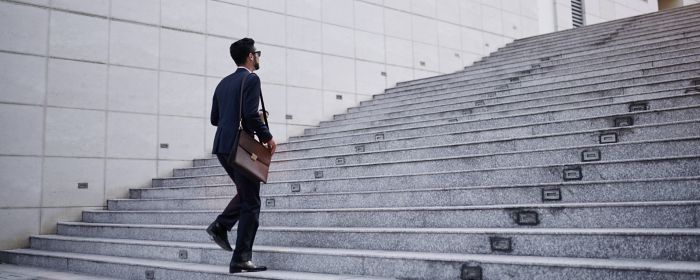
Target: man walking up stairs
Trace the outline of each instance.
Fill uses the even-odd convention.
[[[171,178],[155,178],[150,188],[133,188],[128,199],[109,200],[107,210],[83,212],[83,221],[58,223],[58,234],[31,236],[31,248],[2,251],[1,261],[132,279],[636,279],[700,279],[700,17],[700,4],[676,9],[517,40],[464,70],[455,73],[401,83],[395,87],[278,146],[267,185],[261,186],[262,208],[254,255],[255,261],[269,266],[267,271],[229,275],[226,269],[230,254],[209,241],[204,229],[231,197],[235,186],[215,158],[194,159],[192,168],[175,169]]]

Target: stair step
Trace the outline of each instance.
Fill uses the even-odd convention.
[[[579,68],[586,69],[591,64],[596,64],[605,63],[618,58],[624,60],[637,60],[641,55],[635,54],[633,50],[625,50],[625,54],[600,57],[589,58],[590,62],[586,60],[582,61],[574,59],[562,59],[559,61],[546,64],[542,63],[540,67],[533,69],[527,64],[525,68],[521,67],[510,67],[504,72],[497,72],[474,76],[467,76],[454,80],[458,82],[462,80],[468,81],[473,79],[478,82],[484,79],[488,79],[502,75],[506,75],[507,79],[523,76],[522,71],[530,72],[534,75],[542,76],[551,73],[557,74],[562,65],[570,66],[572,70]],[[680,47],[685,48],[693,46],[700,42],[700,36],[692,38],[685,39],[681,42],[675,41],[658,46],[654,45],[637,50],[638,53],[644,51],[655,50],[652,48],[659,47],[669,48]],[[372,100],[364,101],[361,105],[372,102],[378,102],[393,101],[405,99],[410,100],[411,96],[406,97],[401,95],[388,93],[375,95]],[[353,108],[349,108],[349,113],[337,115],[334,115],[333,121],[340,121],[358,117],[352,111],[358,110]],[[433,94],[429,92],[421,95],[417,95],[418,97]],[[504,85],[511,83],[503,78]],[[464,94],[457,97],[463,97]],[[439,85],[446,83],[442,82]],[[481,99],[489,97],[486,96]]]
[[[616,44],[622,41],[631,41],[642,38],[646,35],[658,34],[664,31],[665,23],[667,23],[670,30],[684,25],[693,25],[696,18],[688,18],[698,11],[691,11],[690,9],[677,14],[677,17],[650,19],[642,23],[632,22],[602,32],[585,34],[571,38],[558,38],[553,40],[530,44],[516,48],[503,48],[483,60],[482,63],[492,63],[499,62],[519,54],[518,50],[531,52],[539,54],[550,52],[565,52],[588,47],[604,47]]]
[[[299,183],[299,192],[293,192],[282,190],[261,195],[262,199],[275,198],[275,205],[280,205],[280,208],[330,208],[318,206],[315,196],[333,195],[349,197],[348,200],[334,205],[352,205],[358,203],[357,207],[405,206],[407,202],[403,201],[386,202],[388,199],[371,200],[364,204],[351,199],[354,196],[370,197],[380,196],[385,193],[395,195],[399,198],[413,195],[409,192],[459,192],[471,190],[488,193],[510,188],[523,189],[524,194],[519,199],[525,202],[531,202],[542,201],[540,194],[525,190],[548,189],[564,189],[569,188],[570,195],[561,194],[562,202],[586,202],[584,198],[580,201],[572,201],[580,191],[578,189],[585,190],[586,186],[596,191],[596,186],[602,184],[602,188],[610,187],[609,195],[606,199],[598,200],[591,198],[591,202],[598,201],[617,201],[636,201],[635,195],[643,195],[644,193],[633,194],[624,193],[625,185],[639,184],[638,188],[659,183],[664,184],[664,188],[672,188],[677,187],[683,189],[687,185],[682,181],[691,180],[690,185],[698,177],[672,177],[667,178],[632,179],[624,180],[606,180],[574,181],[554,183],[514,184],[471,186],[467,184],[450,186],[435,186],[408,188],[400,184],[383,186],[383,190],[372,190],[371,186],[363,189],[329,192],[317,191],[331,188],[320,188],[321,184],[314,184],[310,182],[306,184]],[[236,191],[234,184],[211,184],[209,185],[201,185],[155,188],[132,189],[131,199],[178,199],[185,198],[229,196]],[[463,205],[475,198],[465,198],[460,201],[460,196],[456,195],[434,204],[429,201],[418,201],[416,206],[445,205]],[[690,192],[685,192],[674,194],[666,193],[657,198],[668,197],[678,198],[682,196],[694,197],[695,190],[691,188]],[[484,195],[485,197],[481,203],[487,204],[495,198]],[[591,195],[596,196],[604,196],[605,194]],[[265,202],[262,207],[267,207]],[[624,187],[614,188],[620,185]],[[342,186],[336,188],[342,190]],[[297,202],[303,204],[292,204]]]
[[[428,188],[458,186],[476,186],[506,184],[522,184],[553,183],[565,181],[623,180],[628,179],[651,178],[661,178],[697,176],[700,165],[700,155],[687,155],[685,156],[646,158],[641,158],[629,160],[604,160],[592,162],[574,162],[544,165],[517,166],[497,168],[442,171],[433,171],[421,173],[408,171],[402,173],[334,178],[319,178],[315,179],[269,182],[261,188],[261,194],[271,195],[288,193],[296,188],[298,192],[324,192],[382,190],[388,190],[393,186],[401,185],[405,188]],[[154,179],[154,188],[195,185],[232,184],[231,178],[225,175]]]
[[[578,98],[600,96],[601,92],[593,91],[595,92],[586,92],[573,94],[567,93],[560,95],[548,95],[525,100],[503,101],[509,96],[497,96],[489,97],[489,93],[485,96],[476,96],[468,100],[465,98],[461,101],[450,104],[423,108],[419,108],[408,111],[403,111],[399,114],[395,113],[379,113],[359,118],[353,116],[349,114],[344,117],[346,118],[325,122],[321,122],[319,128],[311,128],[304,131],[308,133],[314,133],[326,129],[372,122],[378,124],[384,124],[388,120],[402,120],[411,121],[408,116],[434,115],[443,116],[450,113],[450,110],[454,110],[459,105],[463,105],[461,109],[468,108],[474,111],[472,114],[480,112],[487,108],[492,107],[495,109],[503,110],[502,106],[509,103],[513,103],[520,104],[529,102],[540,101],[540,106],[555,103],[554,101],[565,97],[571,98],[578,97]],[[472,102],[483,101],[485,106],[474,107]],[[624,93],[622,89],[619,89],[621,95]],[[700,47],[696,50],[700,51]]]
[[[546,61],[531,58],[520,62],[512,62],[508,68],[490,68],[491,72],[476,72],[472,73],[462,72],[457,72],[434,77],[435,81],[414,84],[411,88],[428,86],[461,81],[497,78],[506,79],[517,77],[550,73],[548,70],[558,69],[571,69],[571,72],[578,67],[585,69],[593,67],[596,65],[604,65],[609,62],[619,62],[623,60],[631,60],[658,55],[661,57],[668,57],[668,55],[688,49],[694,48],[700,38],[696,37],[692,37],[679,40],[672,40],[634,47],[627,48],[623,50],[613,51],[609,51],[581,56],[574,56],[566,58],[550,58]],[[384,93],[374,95],[372,100],[364,101],[359,104],[364,104],[373,100],[400,98],[401,96],[399,89],[390,88]],[[539,65],[540,67],[532,68],[533,65]]]
[[[661,21],[656,25],[650,24],[643,27],[639,27],[633,30],[628,30],[614,37],[609,36],[612,34],[600,34],[587,37],[579,37],[582,40],[552,41],[547,44],[540,44],[523,47],[511,50],[501,50],[490,54],[477,63],[472,67],[465,67],[465,70],[477,70],[485,68],[489,66],[502,66],[506,64],[510,61],[519,61],[525,59],[560,58],[575,55],[586,52],[598,52],[602,50],[618,50],[630,45],[634,45],[644,42],[653,41],[674,36],[683,35],[683,30],[693,31],[697,30],[692,28],[697,25],[698,19],[670,20],[666,19]],[[663,26],[660,30],[657,25]],[[687,14],[689,17],[692,13]]]
[[[619,88],[636,88],[637,93],[653,91],[653,87],[648,87],[651,85],[685,80],[687,82],[674,85],[668,85],[663,89],[685,87],[690,86],[689,81],[700,77],[700,62],[686,62],[666,67],[656,67],[649,69],[645,69],[561,82],[545,83],[532,86],[517,86],[509,89],[507,85],[496,86],[492,85],[481,88],[452,87],[445,89],[430,90],[438,95],[418,93],[408,100],[404,100],[394,104],[389,104],[370,105],[348,109],[349,114],[354,118],[373,115],[381,111],[382,114],[399,111],[423,108],[427,106],[447,105],[449,99],[453,102],[470,101],[484,101],[484,105],[474,105],[479,106],[485,105],[485,99],[492,99],[497,96],[504,97],[523,97],[535,94],[532,98],[546,96],[607,90]]]
[[[512,279],[568,279],[567,276],[573,273],[582,279],[608,279],[620,277],[624,274],[632,279],[695,279],[700,269],[697,262],[612,259],[538,257],[526,256],[501,256],[470,254],[449,254],[391,251],[379,251],[340,249],[327,250],[315,248],[296,248],[313,257],[309,260],[320,262],[324,260],[338,260],[344,268],[355,273],[395,275],[400,278],[425,279],[453,279],[459,275],[463,265],[473,266],[480,265],[484,275],[510,275]],[[318,275],[326,278],[315,278],[317,275],[297,274],[287,271],[271,271],[228,275],[225,266],[162,261],[59,252],[54,252],[26,249],[2,251],[3,258],[46,266],[49,261],[62,262],[62,266],[71,265],[86,272],[95,272],[110,273],[116,276],[132,275],[136,277],[143,277],[146,269],[154,269],[157,278],[174,279],[220,279],[221,274],[230,277],[226,279],[248,279],[252,277],[270,279],[377,279],[375,278],[334,278],[330,275]],[[284,255],[288,257],[297,257],[298,253]],[[112,270],[102,269],[107,263]],[[391,267],[405,267],[400,270]]]
[[[531,52],[535,55],[540,56],[544,54],[551,56],[562,55],[566,55],[582,51],[590,51],[597,48],[618,49],[627,44],[652,40],[681,33],[686,30],[694,31],[693,27],[697,26],[697,20],[686,20],[676,21],[670,20],[665,20],[658,22],[664,27],[654,26],[650,28],[640,28],[619,33],[617,36],[610,37],[610,34],[602,34],[597,36],[561,42],[552,42],[548,44],[542,44],[519,48],[518,50],[500,51],[494,54],[484,58],[484,63],[497,65],[519,57],[523,57],[523,53]]]
[[[278,151],[296,151],[296,150],[337,146],[354,145],[354,146],[379,142],[413,139],[427,143],[447,143],[459,141],[497,139],[506,136],[514,137],[571,131],[595,129],[610,129],[616,127],[615,120],[632,118],[632,125],[657,123],[661,121],[682,121],[695,118],[700,115],[699,106],[694,101],[691,105],[668,108],[629,112],[629,108],[613,115],[606,112],[599,114],[593,113],[584,117],[547,120],[513,124],[483,128],[479,128],[478,123],[489,123],[489,120],[460,120],[439,125],[415,125],[410,128],[385,129],[381,133],[381,139],[377,139],[377,132],[351,132],[336,136],[320,137],[289,142],[285,146],[278,147]],[[630,124],[629,120],[626,124]]]
[[[118,278],[104,277],[99,277],[94,275],[84,274],[79,274],[52,269],[48,269],[31,266],[22,266],[0,263],[0,273],[1,279],[7,279],[22,280],[26,279],[47,280],[119,280]]]
[[[670,59],[669,60],[648,62],[611,69],[598,70],[595,74],[589,75],[602,75],[600,77],[608,73],[620,74],[625,76],[625,78],[638,76],[642,76],[654,80],[662,74],[666,72],[681,71],[685,68],[693,70],[695,66],[687,63],[693,59],[700,60],[700,52],[698,54]],[[498,104],[503,102],[499,99],[506,99],[515,97],[524,94],[523,92],[517,92],[513,96],[508,92],[501,90],[497,90],[501,87],[516,91],[528,86],[532,82],[528,81],[520,81],[516,83],[505,83],[502,81],[496,81],[490,84],[457,86],[458,88],[471,90],[488,89],[493,89],[495,91],[478,94],[474,96],[469,95],[462,92],[461,98],[454,101],[463,102],[470,100],[473,101],[481,101],[485,104]],[[440,101],[444,99],[442,95],[434,96],[430,94],[420,94],[408,99],[395,99],[388,102],[378,103],[350,109],[345,121],[347,123],[361,115],[368,116],[364,111],[371,111],[375,112],[379,109],[386,109],[380,115],[387,115],[391,112],[395,112],[397,108],[412,109],[418,109],[422,107],[415,108],[418,100],[426,101]],[[576,84],[569,84],[572,80],[558,81],[557,80],[568,76],[546,77],[555,83],[569,87],[575,86]],[[648,70],[654,63],[672,63],[681,62],[678,64],[673,64],[666,67],[659,66],[654,68],[656,72],[651,72]],[[572,95],[571,93],[556,91],[554,95],[547,95],[547,97]],[[589,79],[584,75],[575,79]],[[540,93],[535,99],[543,97]],[[576,92],[583,95],[587,92]],[[440,89],[435,88],[431,90],[436,91]],[[599,77],[590,77],[597,79]]]
[[[492,73],[492,75],[466,76],[459,79],[455,79],[437,84],[427,84],[421,87],[403,91],[400,96],[387,96],[383,98],[377,98],[361,102],[359,107],[349,108],[349,113],[362,109],[388,104],[393,104],[403,101],[409,101],[418,96],[439,96],[435,90],[446,90],[454,88],[461,88],[470,90],[497,86],[523,87],[584,79],[616,74],[642,69],[656,68],[669,65],[691,62],[698,56],[697,48],[693,47],[687,49],[668,52],[657,52],[644,56],[637,55],[629,58],[614,56],[598,63],[588,62],[584,65],[573,66],[568,64],[550,64],[529,70],[525,73],[520,70],[504,73]]]
[[[361,144],[365,152],[357,151],[354,145],[340,145],[282,152],[276,152],[273,158],[273,165],[283,162],[305,159],[324,158],[332,158],[334,164],[341,156],[346,163],[359,162],[366,162],[370,159],[380,157],[384,154],[400,154],[407,151],[418,150],[428,150],[441,147],[453,147],[458,150],[486,153],[499,151],[503,152],[519,150],[538,149],[549,147],[561,147],[571,145],[568,143],[591,144],[600,143],[600,135],[615,133],[618,142],[630,142],[652,140],[663,138],[679,138],[697,136],[687,131],[700,131],[700,119],[674,122],[646,124],[603,130],[596,129],[547,134],[489,139],[485,140],[467,141],[455,140],[443,143],[434,139],[430,139],[424,143],[414,138],[398,140],[379,141]],[[220,161],[215,157],[193,159],[193,168],[220,165]],[[172,172],[181,172],[177,169]]]
[[[640,35],[645,34],[648,36],[642,37],[638,36],[625,42],[615,41],[603,46],[581,46],[577,48],[561,48],[554,51],[546,49],[542,49],[538,51],[525,51],[519,49],[512,55],[498,57],[501,52],[495,52],[484,58],[481,62],[457,72],[400,83],[395,87],[387,90],[388,92],[395,91],[420,84],[432,83],[447,80],[457,76],[461,76],[488,71],[508,69],[508,66],[519,66],[525,64],[544,62],[543,59],[554,60],[566,58],[578,57],[593,54],[598,54],[608,52],[614,52],[639,46],[643,44],[658,43],[670,40],[677,40],[690,37],[682,33],[683,28],[680,29],[676,28],[675,35],[671,34],[675,30],[667,30],[671,32],[666,33],[651,31],[643,31],[636,34]],[[696,30],[691,27],[688,30],[692,32]],[[562,45],[562,42],[556,42],[557,45]]]
[[[688,87],[679,89],[638,94],[631,94],[625,95],[622,90],[607,92],[600,92],[540,98],[535,98],[530,101],[515,101],[501,103],[497,101],[488,101],[492,105],[467,108],[467,104],[456,104],[450,105],[446,108],[430,108],[441,113],[430,113],[413,117],[399,117],[387,120],[374,120],[348,125],[324,128],[309,129],[308,134],[303,137],[296,137],[292,142],[351,134],[377,132],[410,128],[442,125],[462,121],[468,121],[474,124],[474,128],[483,128],[510,125],[526,122],[531,122],[537,118],[553,120],[586,117],[607,112],[611,114],[631,111],[632,104],[645,103],[644,109],[660,109],[683,105],[700,104],[700,92],[688,91],[695,87]]]
[[[518,256],[597,258],[631,258],[653,260],[698,261],[698,249],[695,245],[700,239],[700,231],[696,229],[532,229],[450,229],[390,228],[386,229],[366,228],[278,228],[260,229],[256,237],[256,252],[266,253],[268,247],[290,247],[287,252],[298,248],[379,250],[469,254],[489,254]],[[69,236],[61,235],[33,235],[30,240],[32,249],[156,259],[191,263],[228,264],[230,252],[223,251],[211,241],[204,238],[208,237],[203,226],[196,228],[176,228],[160,227],[161,231],[185,232],[175,234],[196,234],[196,236],[180,236],[195,241],[166,241],[147,239],[143,239]],[[114,230],[124,233],[125,227],[102,226]],[[505,244],[492,244],[492,239],[502,239]],[[188,251],[186,258],[180,256],[180,250]],[[612,252],[609,248],[618,246],[626,245]],[[139,227],[131,225],[130,229],[138,231]],[[429,244],[420,240],[433,240]]]
[[[345,177],[387,175],[405,173],[406,170],[423,173],[433,170],[450,171],[456,170],[500,168],[519,166],[565,163],[580,161],[596,161],[604,159],[629,160],[640,158],[672,156],[682,156],[697,153],[700,142],[699,136],[681,139],[661,139],[654,141],[632,142],[572,146],[568,147],[532,150],[521,150],[512,152],[478,153],[461,154],[451,146],[443,149],[434,149],[430,151],[404,152],[402,156],[380,158],[367,162],[323,165],[318,159],[304,160],[297,160],[298,165],[281,167],[271,163],[269,177],[269,182],[278,181],[303,180],[318,178],[339,178]],[[201,176],[223,176],[228,175],[220,165],[204,169],[200,168],[190,174],[174,174],[173,179],[194,178]],[[585,159],[586,152],[590,153],[591,158]],[[321,177],[317,175],[319,171],[323,173]]]
[[[417,79],[410,81],[399,82],[396,87],[403,87],[430,82],[447,79],[451,77],[471,72],[480,71],[487,68],[492,68],[496,65],[501,68],[501,65],[496,61],[488,61],[489,59],[498,57],[503,50],[492,53],[492,54],[471,66],[465,68],[464,70],[453,73],[432,77]],[[555,59],[560,57],[576,55],[582,52],[572,52],[553,55],[551,50],[542,50],[542,52],[533,53],[533,51],[525,52],[515,52],[518,53],[527,53],[531,56],[510,57],[509,61],[510,63],[517,62],[522,60],[537,61],[543,58],[551,58]],[[611,51],[609,47],[602,46],[603,51]],[[514,48],[519,50],[522,48],[520,47]],[[602,49],[598,47],[594,49]],[[575,36],[579,37],[580,35]]]
[[[10,250],[0,251],[0,259],[4,262],[19,263],[23,265],[30,265],[86,273],[131,279],[142,279],[150,270],[156,279],[262,279],[307,280],[370,280],[393,279],[389,278],[366,277],[350,275],[334,275],[319,273],[312,273],[291,271],[271,270],[259,272],[228,274],[228,266],[196,263],[188,263],[158,260],[109,256],[94,254],[86,254],[25,249]]]
[[[645,201],[650,199],[673,200],[687,200],[700,199],[700,177],[682,177],[678,178],[659,178],[632,180],[571,182],[561,183],[515,185],[473,186],[407,189],[401,189],[401,185],[386,187],[391,190],[371,191],[352,191],[328,193],[301,193],[261,195],[262,209],[304,209],[327,208],[441,206],[508,204],[550,202],[602,202]],[[236,192],[234,185],[212,185],[176,188],[154,189],[144,189],[141,194],[145,198],[119,199],[111,199],[107,202],[108,210],[167,210],[171,209],[188,210],[215,210],[224,208]],[[550,193],[551,197],[545,200],[545,193]]]
[[[512,48],[520,46],[534,43],[538,41],[543,41],[547,42],[557,38],[564,40],[571,37],[576,37],[581,33],[592,33],[596,34],[603,30],[611,29],[610,30],[616,29],[622,26],[626,26],[631,27],[639,25],[643,26],[645,22],[655,19],[671,19],[687,12],[694,12],[698,5],[688,5],[678,8],[670,9],[639,15],[593,24],[587,25],[577,28],[569,29],[561,31],[543,34],[524,38],[516,39],[508,46]]]
[[[666,228],[698,228],[700,200],[681,201],[610,202],[600,203],[563,203],[531,204],[412,207],[352,208],[318,209],[269,209],[261,210],[260,226],[339,227],[510,227],[531,226],[563,228],[614,228],[637,227]],[[209,225],[221,211],[209,210],[125,211],[86,210],[83,214],[83,222],[113,223],[170,224]]]

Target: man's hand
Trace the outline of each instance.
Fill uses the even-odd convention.
[[[277,146],[275,141],[273,140],[275,139],[270,139],[266,144],[271,153],[271,155],[275,153],[276,147]]]

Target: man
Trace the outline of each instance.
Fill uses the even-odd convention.
[[[259,223],[259,215],[261,206],[259,192],[261,182],[247,177],[227,163],[227,159],[232,148],[234,140],[237,136],[239,127],[239,113],[241,88],[244,76],[246,78],[243,87],[243,116],[242,125],[243,129],[250,133],[254,131],[260,141],[266,145],[273,154],[277,146],[258,111],[261,95],[260,79],[253,71],[259,69],[259,60],[261,53],[255,49],[253,39],[245,38],[233,43],[230,47],[230,54],[238,67],[235,72],[222,79],[216,88],[213,98],[211,116],[211,124],[217,126],[212,153],[217,155],[219,161],[236,185],[237,193],[224,210],[209,226],[206,231],[221,248],[233,252],[229,268],[230,273],[246,271],[264,271],[267,267],[254,265],[252,261],[252,248]],[[228,239],[227,232],[231,230],[236,222],[239,222],[238,226],[235,250],[231,248]]]

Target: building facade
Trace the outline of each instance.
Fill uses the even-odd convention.
[[[253,37],[262,53],[260,75],[272,133],[281,142],[377,94],[399,82],[456,71],[515,39],[573,27],[572,0],[303,0],[31,0],[20,1],[0,0],[0,130],[2,134],[0,149],[0,174],[3,193],[0,200],[0,248],[26,247],[28,234],[53,233],[57,221],[79,220],[82,210],[103,208],[107,199],[126,197],[130,188],[148,186],[153,177],[169,177],[173,168],[190,166],[192,158],[209,157],[215,128],[209,122],[213,90],[221,78],[234,71],[235,65],[228,55],[228,45],[243,37]],[[586,0],[582,2],[585,25],[659,10],[658,2],[650,0]]]

